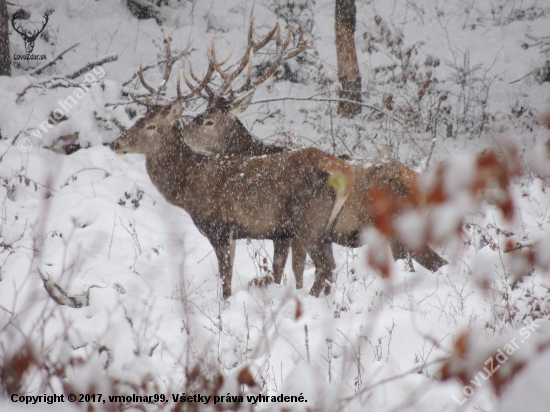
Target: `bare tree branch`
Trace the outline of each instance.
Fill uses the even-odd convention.
[[[58,60],[62,60],[64,54],[65,54],[76,47],[80,45],[80,43],[76,43],[64,51],[62,52],[51,61],[37,68],[29,73],[31,75],[38,75],[40,74],[47,68],[54,65]]]
[[[118,60],[118,56],[117,54],[114,54],[107,56],[97,61],[89,63],[85,66],[80,69],[69,75],[63,76],[69,79],[74,79],[78,77],[92,69],[97,66],[103,65],[103,64],[111,62]]]

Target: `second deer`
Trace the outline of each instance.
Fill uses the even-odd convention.
[[[384,225],[387,232],[394,259],[413,259],[433,272],[448,263],[425,243],[418,249],[411,249],[396,235],[392,221],[410,209],[419,209],[424,202],[416,184],[419,174],[397,161],[368,163],[350,162],[355,172],[355,186],[341,212],[331,236],[332,241],[343,246],[358,247],[362,245],[361,234],[364,228]],[[222,79],[221,85],[216,87],[210,82],[200,95],[209,102],[206,111],[192,119],[181,132],[181,136],[192,148],[216,154],[234,156],[258,156],[282,152],[289,149],[278,146],[267,145],[252,136],[236,116],[246,110],[252,99],[252,93],[240,99],[234,97],[252,90],[268,78],[268,74],[273,74],[278,66],[288,58],[291,53],[285,54],[285,47],[277,47],[277,54],[268,71],[258,78],[252,78],[252,51],[257,51],[257,45],[266,45],[270,35],[258,43],[252,42],[252,24],[249,33],[247,51],[233,72],[223,72],[222,67],[227,61],[219,63],[215,60],[215,53],[212,47],[209,51],[209,60]],[[292,240],[274,240],[273,274],[276,282],[280,283],[290,246],[292,246],[293,266],[297,287],[302,288],[306,251],[298,239]],[[248,68],[244,85],[234,90],[230,83],[239,76],[246,66]],[[297,48],[292,52],[306,50],[301,32]],[[384,207],[381,211],[379,205],[384,202],[390,202],[389,207]],[[186,78],[189,87],[197,89]]]

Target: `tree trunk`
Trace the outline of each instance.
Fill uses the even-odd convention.
[[[11,63],[9,41],[9,16],[7,10],[7,5],[6,0],[0,0],[0,76],[11,76]]]
[[[336,0],[335,13],[335,26],[338,76],[342,89],[339,94],[340,99],[351,100],[361,103],[361,79],[358,67],[358,63],[355,42],[356,11],[355,0]],[[339,102],[338,113],[347,117],[351,117],[361,112],[361,105],[348,102]]]

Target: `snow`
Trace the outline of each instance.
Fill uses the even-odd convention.
[[[548,131],[539,122],[550,106],[550,82],[538,83],[532,74],[514,83],[549,59],[535,39],[548,36],[550,9],[543,1],[510,2],[405,0],[357,2],[357,47],[366,103],[388,113],[381,99],[391,93],[398,108],[390,115],[406,120],[405,103],[419,103],[419,126],[401,125],[366,108],[355,120],[336,116],[336,103],[324,101],[270,101],[253,105],[239,117],[259,139],[369,158],[368,165],[395,157],[422,173],[433,137],[437,141],[421,187],[429,191],[440,177],[437,166],[443,160],[446,201],[424,212],[411,212],[400,219],[399,230],[414,243],[426,237],[449,263],[434,274],[415,263],[416,272],[407,272],[405,261],[390,262],[388,246],[374,228],[363,234],[368,244],[354,250],[334,245],[335,283],[331,295],[315,299],[307,294],[314,281],[314,266],[307,260],[303,289],[297,290],[289,257],[282,285],[251,286],[249,282],[270,273],[274,246],[268,241],[242,240],[237,243],[231,298],[222,299],[216,258],[211,246],[184,210],[167,203],[148,177],[143,155],[117,155],[107,146],[121,134],[117,124],[129,128],[145,110],[129,102],[125,92],[146,93],[136,79],[124,86],[139,68],[164,59],[163,39],[170,35],[174,54],[196,39],[191,53],[182,60],[180,69],[201,74],[207,66],[206,46],[214,39],[220,61],[233,49],[232,66],[244,52],[249,18],[255,17],[256,39],[267,33],[277,20],[285,27],[284,16],[309,28],[316,48],[307,64],[291,61],[289,69],[300,73],[300,83],[270,79],[255,91],[254,101],[291,97],[335,98],[337,87],[333,2],[300,0],[291,14],[281,1],[162,1],[161,26],[153,19],[137,20],[122,1],[27,1],[19,6],[7,5],[10,16],[20,7],[31,12],[31,21],[39,21],[45,11],[52,11],[44,34],[37,39],[34,53],[46,53],[49,60],[77,42],[81,44],[41,75],[29,74],[42,62],[20,61],[12,66],[12,78],[0,77],[0,406],[2,410],[84,410],[86,403],[27,405],[10,401],[10,395],[66,394],[141,395],[166,394],[169,403],[140,403],[141,410],[172,410],[172,394],[303,395],[308,403],[258,403],[259,410],[475,411],[546,410],[548,404],[549,330],[550,241]],[[517,210],[513,221],[506,221],[489,196],[472,197],[471,186],[476,179],[475,154],[494,144],[493,135],[506,135],[519,149],[524,171],[511,182],[510,192]],[[417,62],[433,56],[442,63],[432,71],[439,81],[425,101],[415,101],[415,85],[395,83],[374,69],[393,62],[399,75],[401,62],[382,43],[372,55],[365,50],[364,32],[376,32],[375,14],[394,32],[401,30],[407,48],[418,42]],[[456,376],[442,381],[441,365],[457,356],[459,337],[467,333],[470,356],[462,360],[472,374],[483,369],[485,359],[534,320],[541,327],[501,369],[514,376],[498,396],[488,380],[461,407],[464,386]],[[52,87],[56,76],[64,76],[111,53],[119,58],[75,79],[73,87]],[[84,148],[66,156],[47,149],[69,134]],[[446,91],[448,111],[432,117],[430,98]],[[163,77],[163,66],[145,71],[148,82],[156,87]],[[12,53],[24,53],[23,39],[9,28]],[[238,385],[238,375],[247,366],[257,386]],[[383,279],[368,262],[391,265],[390,276]],[[205,102],[189,101],[184,115],[201,113]],[[59,108],[68,119],[39,128]],[[14,378],[23,360],[33,359],[22,377]],[[169,78],[166,99],[175,96],[175,77]],[[21,151],[16,143],[26,137],[32,144],[30,151]],[[59,104],[72,95],[78,103],[67,110]],[[507,242],[524,245],[521,250],[507,252]],[[118,405],[93,403],[97,410]],[[448,123],[456,135],[446,137]],[[211,402],[202,409],[215,410]],[[88,79],[86,89],[77,86]]]

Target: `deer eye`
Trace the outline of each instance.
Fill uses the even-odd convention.
[[[210,126],[214,125],[214,122],[211,120],[207,120],[205,123],[206,126]]]
[[[157,127],[155,125],[151,125],[146,128],[148,130],[153,130]]]

